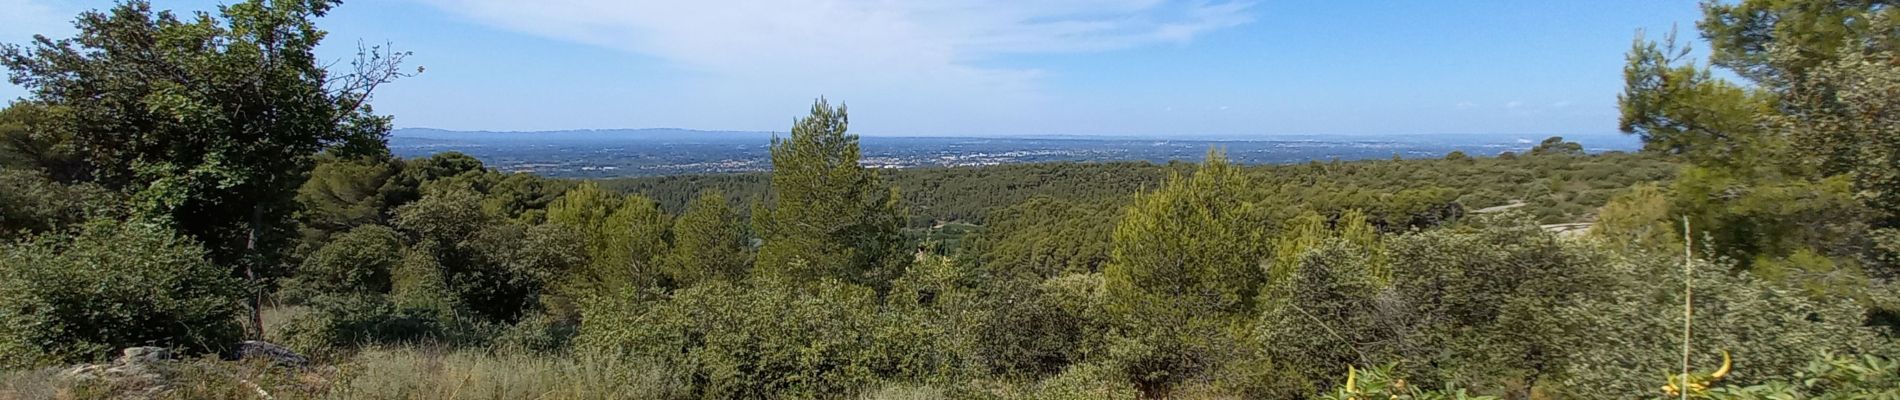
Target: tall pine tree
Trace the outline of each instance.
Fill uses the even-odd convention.
[[[881,288],[902,270],[908,260],[900,233],[904,217],[900,209],[897,191],[885,185],[876,172],[860,165],[858,137],[847,133],[848,117],[844,106],[833,108],[822,98],[816,100],[808,117],[797,119],[789,138],[774,138],[771,149],[773,166],[771,207],[754,212],[756,228],[764,240],[756,267],[760,274],[803,282],[833,279]]]

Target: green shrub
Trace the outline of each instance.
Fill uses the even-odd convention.
[[[1694,263],[1694,358],[1701,369],[1725,350],[1733,355],[1735,370],[1724,382],[1735,385],[1753,385],[1796,376],[1821,354],[1892,355],[1894,343],[1876,328],[1866,326],[1867,312],[1851,298],[1814,299],[1797,290],[1744,273],[1734,273],[1730,263]],[[1628,397],[1655,394],[1658,379],[1631,379],[1637,376],[1656,376],[1680,369],[1684,279],[1682,261],[1673,257],[1634,253],[1619,255],[1601,267],[1616,274],[1620,281],[1606,287],[1608,296],[1582,303],[1555,308],[1554,316],[1574,323],[1573,332],[1589,332],[1567,346],[1570,358],[1564,372],[1565,390],[1587,398]]]
[[[642,299],[651,293],[628,291],[617,297],[591,302],[583,311],[580,352],[617,354],[635,359],[647,359],[670,365],[689,377],[698,398],[762,398],[831,396],[863,392],[880,381],[939,382],[952,381],[974,365],[972,350],[981,313],[955,283],[953,267],[939,260],[915,264],[917,269],[895,283],[887,304],[880,305],[878,294],[870,288],[836,281],[793,283],[764,277],[737,284],[716,280],[676,291],[666,298]]]
[[[392,229],[379,225],[364,225],[335,236],[306,260],[298,271],[294,286],[318,293],[351,293],[372,294],[389,293],[391,285],[391,274],[402,260],[404,251],[400,236]]]
[[[544,314],[536,314],[525,318],[501,330],[493,340],[492,344],[495,348],[515,351],[546,353],[556,353],[567,348],[578,332],[576,324]]]
[[[399,308],[382,295],[327,295],[313,299],[310,305],[313,312],[298,315],[289,322],[281,334],[289,347],[309,351],[323,351],[352,347],[365,344],[404,342],[438,338],[445,330],[445,323],[434,314],[425,310]]]
[[[44,362],[72,362],[104,358],[117,348],[145,345],[175,347],[194,352],[219,349],[233,343],[240,331],[236,319],[244,286],[225,269],[207,262],[204,249],[160,226],[146,223],[97,220],[86,223],[72,235],[44,235],[0,248],[0,350],[0,366],[16,366]]]
[[[1079,364],[1067,368],[1061,373],[1038,383],[1033,398],[1052,400],[1135,399],[1141,396],[1134,384],[1126,379],[1126,374],[1118,369],[1096,364]]]
[[[1346,381],[1335,387],[1332,391],[1313,396],[1314,399],[1325,400],[1391,399],[1398,400],[1496,400],[1497,397],[1472,395],[1454,386],[1439,390],[1426,390],[1415,384],[1409,384],[1405,379],[1395,376],[1390,366],[1381,368],[1362,370],[1349,369]]]
[[[1900,360],[1875,356],[1850,356],[1826,355],[1810,362],[1805,368],[1796,372],[1792,375],[1757,385],[1742,387],[1738,386],[1720,387],[1711,390],[1706,398],[1717,400],[1764,400],[1773,399],[1806,400],[1887,399],[1900,398]]]

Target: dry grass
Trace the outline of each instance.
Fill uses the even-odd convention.
[[[500,352],[414,348],[376,348],[362,350],[335,366],[293,370],[258,364],[228,362],[209,359],[170,362],[163,370],[169,390],[159,397],[169,399],[335,399],[344,400],[367,399],[666,399],[687,397],[685,386],[659,368],[614,358],[585,355],[545,355],[523,352]],[[60,378],[62,367],[0,373],[0,400],[109,398],[142,391],[146,387],[114,387],[98,381],[81,382]]]
[[[426,349],[396,348],[366,350],[342,367],[341,380],[334,385],[326,398],[337,399],[661,399],[682,397],[685,387],[661,369],[615,358],[587,355],[553,356],[514,352],[454,351],[437,351]]]
[[[61,369],[56,368],[44,368],[33,370],[0,372],[0,400],[70,398],[70,395],[62,395],[63,391],[58,378]]]

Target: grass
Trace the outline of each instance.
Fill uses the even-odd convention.
[[[686,386],[660,368],[620,359],[583,355],[549,355],[526,352],[413,348],[367,348],[341,360],[337,365],[298,371],[259,364],[202,359],[171,362],[162,370],[170,388],[161,399],[293,399],[547,399],[551,400],[610,399],[666,399],[687,397]],[[116,387],[97,381],[75,381],[61,377],[62,367],[0,373],[0,400],[110,398],[140,392],[144,387]]]
[[[342,368],[341,379],[326,398],[339,399],[658,399],[683,397],[685,387],[662,369],[615,358],[588,355],[554,356],[521,352],[447,351],[407,348],[386,348],[363,351]]]

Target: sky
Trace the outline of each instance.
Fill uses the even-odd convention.
[[[666,127],[709,130],[784,131],[820,97],[848,106],[853,134],[894,136],[1015,135],[1267,136],[1279,134],[1413,134],[1502,133],[1544,135],[1615,133],[1623,58],[1640,28],[1655,37],[1677,26],[1689,37],[1699,13],[1695,0],[1487,1],[1063,0],[728,0],[351,0],[318,23],[331,33],[319,55],[334,61],[352,57],[359,43],[390,44],[427,72],[380,88],[373,102],[376,112],[395,116],[396,126],[498,131]],[[85,9],[110,7],[109,0],[0,0],[0,43],[24,43],[35,34],[70,37],[72,16]],[[156,9],[205,10],[233,0],[152,0]],[[0,99],[26,96],[24,88],[0,83]]]

